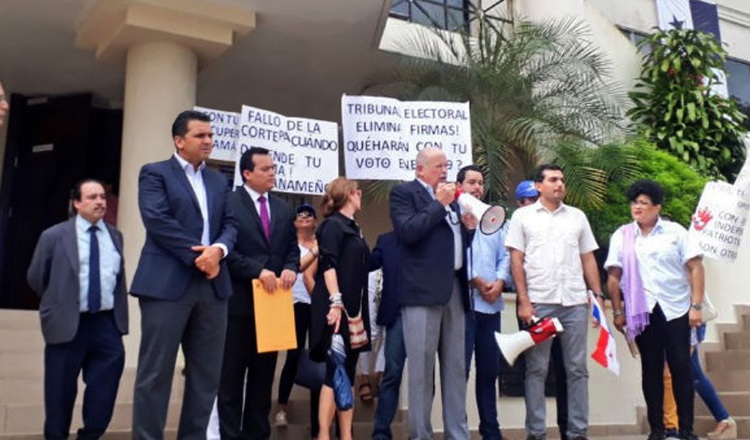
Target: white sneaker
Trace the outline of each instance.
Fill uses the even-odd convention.
[[[280,428],[287,427],[288,425],[287,415],[285,411],[281,408],[276,414],[274,418],[274,423],[275,427]]]

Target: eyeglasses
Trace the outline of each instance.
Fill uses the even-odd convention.
[[[303,211],[298,213],[297,214],[297,218],[314,218],[314,216],[311,212],[307,211]]]

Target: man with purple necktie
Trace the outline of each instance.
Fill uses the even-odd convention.
[[[268,292],[272,292],[278,288],[291,288],[299,270],[300,254],[294,222],[296,214],[286,202],[270,192],[275,185],[275,167],[270,151],[253,146],[240,157],[240,171],[245,183],[228,197],[228,205],[238,218],[237,241],[234,249],[226,258],[234,293],[229,300],[228,317],[222,372],[217,405],[222,439],[238,439],[267,440],[271,433],[268,417],[271,409],[272,389],[278,352],[258,353],[255,327],[252,280],[258,278]]]

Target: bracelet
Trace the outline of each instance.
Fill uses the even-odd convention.
[[[337,292],[332,294],[329,297],[330,306],[333,307],[342,307],[343,305],[341,292]]]
[[[613,313],[613,317],[623,316],[624,314],[625,313],[621,310],[614,310]]]
[[[596,298],[602,298],[600,299],[605,300],[607,299],[605,295],[601,292],[592,292],[592,295]]]

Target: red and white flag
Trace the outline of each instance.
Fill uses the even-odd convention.
[[[617,357],[617,353],[615,339],[608,326],[606,318],[598,302],[589,290],[589,296],[592,307],[591,309],[593,318],[599,325],[599,334],[594,352],[591,355],[592,359],[618,376],[620,371],[620,366]]]

